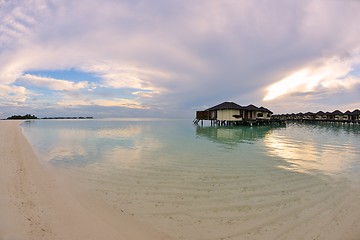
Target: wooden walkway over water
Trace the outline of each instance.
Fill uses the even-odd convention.
[[[242,119],[244,120],[232,121],[226,121],[214,120],[210,120],[210,125],[213,126],[255,126],[274,125],[286,125],[286,121],[285,120],[273,119]],[[200,125],[203,126],[203,119],[194,119],[193,123],[196,125]]]
[[[360,126],[360,120],[345,120],[323,119],[272,119],[268,120],[260,119],[242,119],[244,120],[234,121],[229,121],[211,120],[207,120],[210,121],[210,126],[257,126],[272,125],[276,125],[280,126],[282,125],[286,125],[287,122],[310,123],[319,123],[349,125],[355,125]],[[203,126],[204,122],[204,119],[194,119],[193,123],[196,125]]]
[[[359,125],[360,127],[360,120],[343,120],[325,119],[288,119],[282,121],[293,122],[311,123],[322,123],[337,124],[341,124],[346,125],[344,124],[353,125]]]

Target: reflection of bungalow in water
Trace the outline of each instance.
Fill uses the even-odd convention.
[[[257,107],[253,105],[241,106],[233,102],[224,102],[222,103],[202,111],[196,111],[196,118],[193,123],[198,123],[199,121],[208,120],[215,124],[224,124],[229,125],[236,124],[257,123],[266,121],[271,122],[271,117],[273,113],[268,109],[264,107]]]
[[[216,142],[223,144],[230,145],[234,145],[245,141],[248,142],[256,141],[256,140],[264,138],[270,131],[274,129],[272,126],[261,126],[257,128],[240,127],[224,126],[212,127],[206,126],[208,127],[202,127],[198,126],[196,129],[196,135],[200,137],[204,137],[211,141]]]

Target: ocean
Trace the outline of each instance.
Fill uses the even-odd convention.
[[[310,237],[325,237],[329,234],[335,234],[337,228],[323,220],[331,214],[338,216],[338,228],[342,224],[355,224],[360,215],[352,222],[339,212],[346,210],[351,211],[358,208],[346,203],[360,200],[360,127],[334,124],[305,124],[289,123],[285,126],[258,126],[254,127],[242,126],[230,127],[194,126],[191,120],[157,119],[135,119],[46,120],[25,121],[22,125],[23,131],[41,162],[61,171],[79,187],[98,199],[125,215],[132,216],[177,239],[267,239],[269,231],[275,239],[289,239],[302,226],[308,230],[300,235],[306,239]],[[318,225],[322,220],[329,230],[318,232]]]

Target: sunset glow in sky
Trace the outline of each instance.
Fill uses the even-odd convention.
[[[194,117],[194,112],[227,101],[234,101],[241,105],[253,104],[267,107],[276,113],[317,111],[352,110],[360,107],[360,31],[358,25],[360,21],[360,1],[342,0],[314,0],[290,1],[254,0],[250,1],[218,0],[191,1],[177,0],[76,0],[0,0],[0,119],[15,114],[34,114],[41,117],[52,116],[137,117]]]

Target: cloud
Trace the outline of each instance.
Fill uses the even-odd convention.
[[[360,63],[357,55],[355,58],[345,59],[343,60],[336,57],[330,59],[317,66],[308,67],[297,71],[268,87],[267,92],[264,98],[264,101],[272,100],[285,95],[290,95],[294,93],[305,93],[322,91],[326,90],[329,91],[343,89],[350,89],[354,86],[360,83],[360,77],[353,77],[351,74],[354,65],[358,65]]]
[[[143,106],[136,101],[127,99],[115,98],[111,100],[103,99],[93,99],[89,101],[85,100],[75,99],[70,98],[60,100],[57,104],[60,106],[67,107],[71,107],[92,106],[113,107],[119,107],[135,109],[149,109],[147,108],[149,107]]]
[[[166,90],[161,88],[159,82],[171,78],[170,74],[159,70],[144,67],[140,67],[133,65],[117,64],[110,62],[105,64],[101,63],[94,64],[81,66],[80,69],[87,72],[90,72],[102,78],[102,82],[101,83],[103,87],[118,88],[128,88],[139,89],[144,91],[153,92],[159,93]]]
[[[0,52],[2,52],[11,49],[11,50],[20,45],[24,45],[30,39],[28,39],[41,21],[41,17],[46,17],[48,10],[48,6],[52,1],[36,0],[30,0],[26,1],[16,0],[11,1],[4,1],[0,2],[0,20],[1,24],[0,29]]]
[[[61,91],[73,91],[83,89],[88,89],[91,87],[90,86],[89,82],[85,81],[77,82],[76,83],[71,81],[66,80],[56,79],[49,77],[36,76],[34,75],[29,74],[25,74],[23,75],[17,79],[17,83],[20,84],[31,85],[31,86],[47,88],[52,90]]]
[[[358,87],[359,65],[360,33],[356,24],[360,21],[360,4],[355,1],[285,1],[258,0],[250,1],[214,0],[204,1],[156,0],[152,1],[82,0],[77,1],[33,0],[25,1],[0,1],[0,83],[3,87],[3,106],[11,104],[38,107],[48,104],[59,112],[67,106],[77,106],[84,111],[94,111],[85,103],[92,103],[96,106],[104,106],[103,114],[107,116],[107,106],[124,106],[138,114],[138,109],[146,109],[146,114],[153,110],[155,116],[162,112],[171,115],[176,114],[190,116],[196,106],[211,106],[222,101],[234,101],[244,105],[251,103],[263,105],[272,109],[286,109],[286,103],[298,98],[299,94],[308,94],[308,102],[300,105],[305,109],[309,102],[315,105],[328,102],[339,107],[357,104],[360,91]],[[46,75],[47,71],[64,71],[69,69],[76,69],[99,77],[97,81],[76,81],[70,78],[57,78]],[[331,101],[333,93],[348,92],[346,100],[336,103]],[[8,95],[6,91],[15,91],[19,91],[16,98]],[[45,74],[28,74],[34,71]],[[63,104],[56,104],[65,98]],[[101,108],[95,109],[101,113]]]
[[[3,106],[21,105],[25,103],[28,98],[29,92],[27,92],[26,88],[19,86],[11,86],[0,84],[0,104],[5,105]]]

